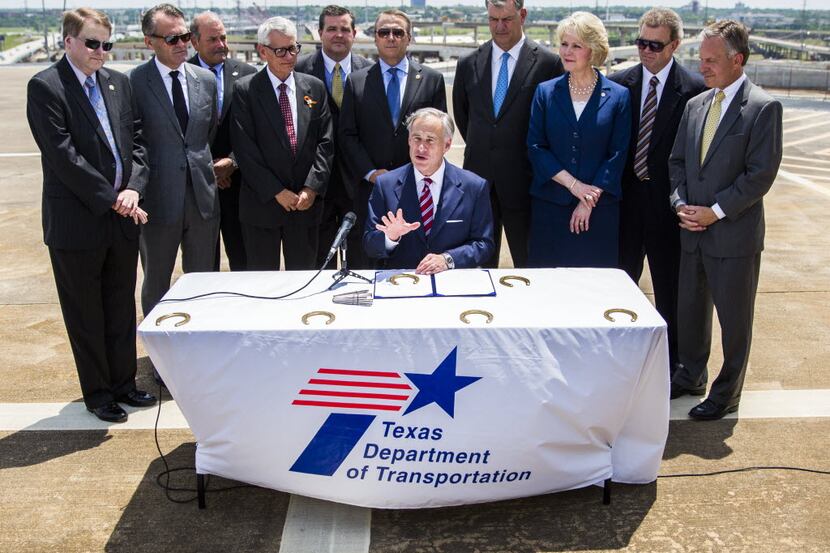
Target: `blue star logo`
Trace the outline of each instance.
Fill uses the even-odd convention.
[[[407,408],[404,415],[434,402],[446,412],[450,417],[454,417],[454,401],[455,393],[480,379],[481,377],[460,376],[456,375],[456,368],[457,346],[447,356],[431,374],[405,373],[411,382],[418,388],[418,392],[414,399]]]

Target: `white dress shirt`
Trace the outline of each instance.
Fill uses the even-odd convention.
[[[731,102],[736,95],[739,89],[746,79],[746,74],[742,72],[741,76],[732,83],[722,90],[725,96],[721,103],[721,110],[718,124],[722,123],[723,118],[726,113]],[[717,216],[719,220],[725,218],[726,216],[719,204],[715,203],[711,208]],[[713,98],[714,96],[720,89],[712,90]]]
[[[446,164],[443,159],[440,166],[429,178],[433,180],[430,186],[430,190],[433,201],[433,211],[434,217],[437,213],[441,195]],[[416,194],[419,200],[425,186],[424,179],[427,177],[421,173],[413,166],[414,176],[416,184]],[[385,242],[387,251],[391,251],[400,243],[391,240],[388,236],[385,236]],[[416,221],[407,221],[411,223]],[[436,223],[433,220],[433,225]]]
[[[174,105],[172,91],[172,78],[169,73],[173,70],[160,62],[157,57],[154,57],[155,63],[166,89],[167,93],[172,105]],[[187,81],[185,70],[186,61],[180,65],[176,70],[179,71],[178,78],[181,85],[184,96],[186,107],[189,114],[189,99]]]
[[[658,83],[656,87],[656,101],[658,106],[670,71],[674,62],[673,58],[671,58],[668,64],[656,74],[651,73],[643,64],[642,69],[642,84],[640,100],[640,119],[642,115],[648,93],[650,89],[650,79],[655,76],[658,78]]]
[[[217,108],[221,117],[221,111],[222,111],[224,96],[224,61],[216,65],[212,69],[210,65],[205,62],[198,54],[197,57],[200,66],[208,70],[214,74],[217,87]],[[217,73],[213,73],[213,69],[215,69]]]
[[[293,124],[295,131],[295,135],[298,135],[298,130],[296,88],[294,77],[294,73],[293,70],[284,82],[273,74],[267,66],[266,67],[267,74],[271,82],[278,101],[280,98],[279,86],[284,83],[286,84],[286,93],[288,97],[290,106]]]
[[[491,97],[495,97],[495,93],[504,51],[492,41],[491,70]],[[521,39],[507,52],[509,55],[508,64],[508,87],[509,85],[517,63],[520,51],[526,41],[526,37],[523,33]]]

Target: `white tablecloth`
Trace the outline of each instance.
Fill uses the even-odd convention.
[[[333,292],[326,292],[332,272],[325,272],[295,299],[280,301],[226,297],[160,303],[138,328],[147,350],[197,438],[196,471],[317,498],[376,508],[419,508],[499,500],[583,487],[611,478],[618,483],[649,483],[656,478],[668,430],[669,380],[665,322],[626,274],[616,270],[577,269],[491,270],[497,294],[492,297],[443,297],[376,299],[370,307],[333,304],[333,294],[373,287],[353,280]],[[164,298],[183,298],[215,290],[270,296],[285,294],[311,278],[311,272],[191,273],[180,278]],[[458,316],[467,309],[482,309],[494,314],[492,324],[474,314],[465,325]],[[321,316],[302,324],[302,314],[323,309],[337,316],[329,326]],[[604,311],[621,307],[638,313],[636,323],[626,314],[615,314],[616,323],[605,320]],[[177,317],[155,324],[158,317],[174,312],[188,312],[191,321],[176,328]],[[530,286],[514,281],[512,289],[497,283],[507,273],[527,276]]]

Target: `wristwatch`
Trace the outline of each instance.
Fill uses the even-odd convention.
[[[453,259],[451,255],[449,253],[443,252],[442,255],[447,265],[447,268],[451,270],[455,268],[455,264]]]

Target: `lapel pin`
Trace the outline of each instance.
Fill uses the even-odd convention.
[[[115,91],[115,89],[114,85],[110,84],[108,88],[110,89],[108,90]]]
[[[311,96],[306,95],[302,98],[306,104],[308,108],[310,108],[318,102],[314,100],[310,97]]]
[[[420,80],[421,76],[420,74],[416,74],[415,78],[416,80]]]
[[[239,72],[238,71],[234,71],[232,74],[233,77],[238,76]]]
[[[605,92],[601,92],[601,97],[605,97],[606,95],[606,93]]]

